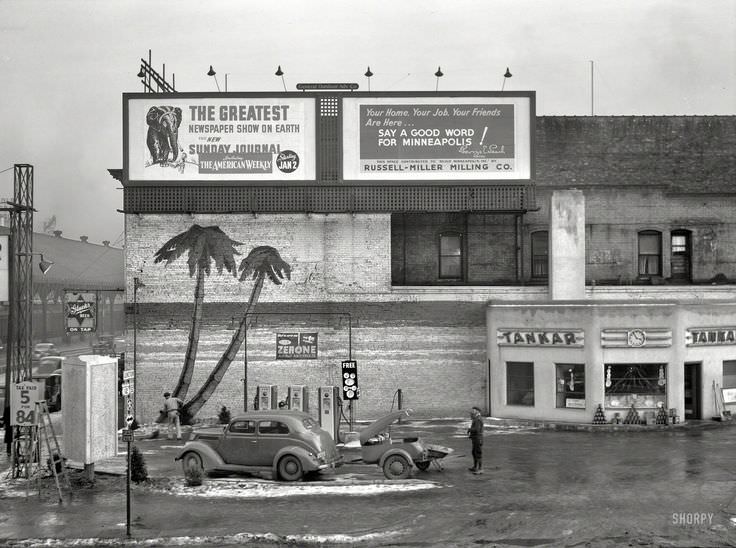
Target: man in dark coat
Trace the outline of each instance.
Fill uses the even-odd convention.
[[[473,407],[470,414],[471,418],[471,425],[468,431],[468,436],[471,440],[472,444],[472,455],[474,463],[472,468],[468,469],[475,474],[482,474],[482,456],[483,434],[484,423],[481,414],[481,410],[477,407]]]

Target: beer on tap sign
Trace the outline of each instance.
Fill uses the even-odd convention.
[[[97,296],[96,292],[87,292],[65,291],[65,324],[67,333],[75,333],[96,332],[97,308]]]

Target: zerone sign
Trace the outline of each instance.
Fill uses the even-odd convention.
[[[92,332],[96,332],[97,302],[97,296],[96,292],[83,292],[65,291],[65,324],[67,333]]]
[[[276,333],[276,360],[317,359],[318,355],[318,332],[309,332],[305,333],[299,332],[291,332],[287,333]]]
[[[311,97],[259,97],[228,94],[205,96],[198,94],[153,95],[149,94],[124,94],[124,137],[124,181],[179,183],[183,182],[270,181],[302,181],[315,179],[315,99]]]
[[[483,96],[343,97],[343,175],[345,180],[397,180],[401,181],[454,180],[496,181],[527,180],[531,179],[531,148],[533,116],[532,94],[512,96]]]

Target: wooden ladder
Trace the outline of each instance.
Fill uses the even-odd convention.
[[[48,463],[54,478],[59,498],[59,502],[63,502],[63,487],[67,488],[70,496],[72,492],[71,484],[67,473],[66,460],[63,455],[58,442],[48,409],[47,402],[43,400],[35,403],[36,423],[37,428],[33,429],[32,436],[36,439],[32,441],[32,447],[37,448],[39,472],[41,465],[41,458],[43,451],[41,443],[43,441],[48,452]],[[41,491],[40,476],[40,472],[38,475],[38,482],[39,496]],[[56,451],[52,451],[51,440]]]

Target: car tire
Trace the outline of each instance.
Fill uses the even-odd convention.
[[[279,460],[278,465],[278,473],[280,478],[286,481],[298,481],[302,479],[303,475],[303,468],[300,460],[295,455],[286,455]]]
[[[411,466],[408,460],[403,455],[395,454],[386,458],[383,465],[383,471],[386,478],[391,479],[406,479],[410,476]]]
[[[414,463],[420,471],[426,471],[430,468],[431,461],[419,461]]]
[[[182,466],[184,474],[186,475],[188,470],[193,469],[197,469],[200,473],[204,473],[204,469],[202,459],[200,455],[194,452],[187,452],[182,458]]]

